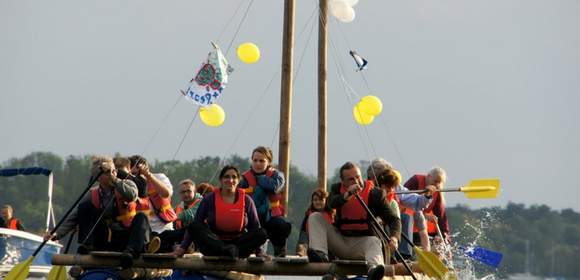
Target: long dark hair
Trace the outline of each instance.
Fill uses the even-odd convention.
[[[219,179],[222,180],[225,174],[228,170],[233,170],[235,171],[238,178],[238,179],[242,179],[239,177],[241,177],[240,172],[238,168],[232,165],[227,165],[223,167],[219,174]]]
[[[314,197],[318,197],[321,199],[327,199],[329,195],[325,190],[321,189],[316,189],[311,195],[311,200],[310,205],[305,214],[307,217],[310,213],[320,211],[316,209],[315,209],[312,200],[313,202]],[[325,204],[323,209],[321,210],[328,213],[332,216],[334,215],[334,209],[330,208],[330,207],[327,202],[325,200]]]

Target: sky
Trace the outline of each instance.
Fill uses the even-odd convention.
[[[580,91],[580,2],[573,0],[498,0],[450,1],[430,0],[380,1],[361,0],[355,7],[356,19],[349,24],[330,19],[328,78],[328,169],[331,174],[343,163],[382,157],[392,162],[406,178],[437,165],[447,169],[449,187],[461,186],[476,178],[499,177],[502,183],[499,198],[487,200],[468,200],[460,193],[447,195],[448,204],[462,203],[471,207],[502,206],[509,201],[527,204],[545,204],[556,209],[572,208],[579,212],[580,183],[577,178],[580,136]],[[62,156],[93,154],[142,154],[151,160],[189,160],[205,156],[248,155],[258,145],[271,146],[278,153],[278,135],[283,1],[248,0],[176,1],[71,1],[2,0],[0,4],[0,143],[0,162],[36,151],[50,151]],[[316,59],[316,0],[301,0],[296,3],[294,66],[295,71],[291,141],[291,162],[305,172],[316,175],[317,134]],[[196,118],[180,149],[180,144],[196,112],[196,106],[179,97],[178,90],[184,88],[211,48],[210,41],[218,42],[235,70],[219,103],[226,111],[226,121],[220,128],[208,128]],[[370,94],[380,97],[384,112],[368,127],[357,126],[352,117],[352,108],[358,98]],[[261,50],[261,60],[254,64],[244,64],[236,56],[235,48],[243,42],[254,42]],[[358,74],[348,52],[352,48],[369,61],[369,68]],[[243,22],[243,13],[250,2],[251,6]],[[241,12],[234,13],[241,2]]]

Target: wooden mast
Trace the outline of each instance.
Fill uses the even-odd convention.
[[[318,180],[318,188],[326,190],[327,184],[327,100],[327,61],[328,11],[328,0],[319,0],[319,13],[318,46],[318,170],[317,174]]]
[[[291,123],[292,101],[293,63],[294,32],[295,20],[295,0],[284,0],[284,7],[283,39],[282,52],[281,87],[281,95],[279,145],[279,169],[284,173],[286,180],[283,193],[283,203],[287,214],[288,204],[288,191],[290,172],[290,137]]]

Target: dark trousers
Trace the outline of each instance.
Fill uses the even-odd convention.
[[[153,234],[158,236],[161,240],[161,244],[160,248],[157,252],[163,253],[172,252],[173,250],[173,246],[177,244],[180,244],[183,239],[186,230],[187,229],[183,228],[182,229],[174,230],[166,230],[159,234],[155,233],[153,233]]]
[[[142,213],[138,213],[133,219],[129,228],[125,228],[117,223],[113,223],[111,219],[103,216],[95,227],[95,225],[101,214],[100,210],[93,207],[91,201],[86,201],[78,206],[79,235],[78,238],[80,244],[86,239],[84,243],[94,250],[109,251],[120,251],[129,250],[136,253],[140,253],[144,251],[145,245],[150,239],[150,227],[147,216]]]
[[[286,247],[286,243],[287,239],[291,232],[291,224],[282,217],[272,217],[268,222],[262,223],[262,227],[266,230],[268,239],[271,241],[274,247]]]
[[[242,258],[246,258],[265,242],[267,238],[266,232],[261,228],[250,230],[241,234],[239,237],[231,240],[222,240],[204,224],[194,222],[188,226],[188,231],[195,245],[199,249],[202,254],[209,256],[230,256],[231,251],[227,251],[232,245],[236,247],[238,252],[238,256]]]

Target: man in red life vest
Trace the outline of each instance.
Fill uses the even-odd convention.
[[[449,240],[449,226],[445,208],[445,200],[442,192],[435,192],[433,195],[433,199],[427,208],[423,210],[425,217],[427,220],[427,231],[430,236],[437,236],[437,229],[436,224],[438,224],[442,234],[446,240]],[[443,189],[446,179],[446,171],[439,167],[434,167],[426,175],[422,174],[417,174],[410,178],[404,185],[406,187],[411,190],[420,190],[432,186],[438,189]]]
[[[25,230],[24,226],[22,224],[19,219],[15,218],[13,215],[13,209],[11,205],[4,205],[1,210],[1,215],[5,223],[5,227],[11,229],[23,231]]]
[[[389,245],[391,249],[397,249],[401,226],[400,220],[388,204],[386,200],[386,193],[379,188],[374,187],[374,184],[370,181],[363,182],[359,166],[347,161],[340,169],[340,183],[332,185],[328,203],[331,208],[336,209],[335,226],[329,224],[321,213],[313,213],[308,220],[309,234],[309,244],[308,257],[311,262],[328,262],[328,252],[342,259],[359,259],[367,261],[368,269],[368,280],[380,280],[384,275],[384,267],[385,261],[383,256],[381,240],[373,234],[370,224],[370,218],[364,208],[355,197],[354,194],[358,194],[366,203],[373,214],[385,222],[391,241]]]
[[[91,170],[91,177],[99,176],[96,183],[64,222],[53,235],[45,234],[44,239],[59,240],[78,226],[79,230],[78,238],[79,242],[87,241],[81,248],[85,252],[92,249],[102,251],[122,251],[129,253],[122,258],[122,266],[131,266],[132,258],[136,258],[145,250],[145,244],[150,240],[150,229],[147,218],[144,214],[136,212],[137,187],[133,181],[117,179],[117,173],[112,158],[102,156],[93,158]]]

